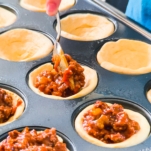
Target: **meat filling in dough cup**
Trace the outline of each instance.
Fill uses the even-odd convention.
[[[15,28],[17,29],[12,29],[1,34],[0,35],[0,58],[5,60],[12,61],[20,62],[23,61],[31,61],[40,59],[45,57],[49,55],[53,49],[53,45],[52,40],[40,32],[23,28]]]
[[[61,36],[66,38],[68,39],[80,41],[92,41],[102,39],[108,37],[114,33],[115,29],[114,23],[109,19],[107,17],[95,14],[89,13],[75,13],[67,15],[61,19]],[[56,25],[56,29],[58,32],[58,25]]]
[[[1,5],[0,6],[0,28],[2,28],[8,26],[12,24],[16,21],[17,17],[15,13],[15,11],[8,7]]]
[[[23,141],[20,140],[27,140],[25,141],[24,142],[27,145],[25,145],[29,150],[34,148],[35,147],[37,151],[36,145],[38,144],[37,148],[38,146],[41,150],[42,146],[46,146],[51,148],[51,147],[55,148],[53,145],[57,144],[55,138],[57,137],[58,141],[57,142],[61,142],[59,143],[58,143],[58,147],[56,147],[57,148],[64,146],[67,148],[67,151],[76,151],[75,145],[73,143],[67,136],[54,128],[39,126],[28,126],[24,127],[21,127],[13,129],[7,132],[2,134],[0,137],[1,144],[0,145],[0,150],[4,141],[4,146],[6,142],[5,141],[6,138],[11,139],[8,136],[9,133],[13,134],[10,136],[14,136],[12,135],[17,134],[18,131],[20,136],[15,135],[16,141],[11,141],[13,142],[8,141],[11,147],[11,145],[13,145],[17,148],[21,147],[22,145],[19,146],[19,142],[21,142],[23,144]],[[47,137],[41,137],[41,138],[38,143],[35,143],[35,145],[33,145],[35,140],[36,142],[39,138],[36,140],[31,139],[31,137],[33,134],[35,139],[36,137],[35,133],[44,133],[46,134],[42,136],[46,136],[47,134]],[[21,139],[17,142],[17,138]],[[17,131],[16,134],[15,132],[13,133],[14,130]],[[26,149],[24,146],[23,147],[23,149]],[[41,144],[42,142],[43,140],[43,144]],[[27,136],[28,138],[28,139],[26,138]],[[47,143],[50,142],[52,143]],[[50,138],[49,140],[49,136]],[[13,137],[12,139],[14,139]],[[53,141],[54,139],[55,141]],[[54,148],[53,150],[55,150]],[[24,133],[21,133],[22,132]],[[29,135],[26,135],[27,134]],[[41,148],[40,147],[41,145]],[[61,151],[61,148],[60,149]]]
[[[79,98],[84,96],[90,93],[96,88],[98,81],[98,79],[97,72],[93,69],[87,66],[82,65],[83,69],[84,67],[85,84],[79,92],[73,95],[66,97],[62,97],[53,95],[49,95],[42,92],[37,88],[35,87],[36,79],[37,76],[44,71],[48,71],[48,72],[52,70],[53,69],[53,65],[50,63],[45,63],[47,64],[40,65],[40,66],[35,68],[28,73],[27,78],[27,82],[29,86],[33,91],[39,95],[40,95],[44,97],[53,99],[62,100],[69,100]]]
[[[20,5],[24,8],[31,11],[40,12],[46,12],[46,0],[20,0]],[[64,11],[69,9],[75,5],[76,1],[77,0],[62,0],[59,7],[59,11]]]
[[[75,130],[82,138],[90,143],[94,144],[98,146],[109,148],[126,148],[132,146],[137,145],[143,142],[149,137],[150,133],[151,116],[149,112],[141,106],[128,100],[112,98],[101,98],[101,99],[89,101],[84,104],[80,105],[73,113],[71,118],[72,120],[73,126],[75,129]],[[109,106],[115,103],[123,106],[124,108],[124,112],[126,112],[130,119],[136,121],[139,125],[140,129],[135,133],[131,136],[122,142],[114,143],[106,143],[88,134],[85,130],[83,126],[84,125],[87,123],[83,123],[84,117],[88,111],[90,111],[94,112],[94,110],[90,110],[93,108],[94,103],[96,103],[96,101],[101,101],[108,104]],[[110,124],[106,122],[108,121],[106,120],[105,122],[105,117],[104,117],[100,115],[99,122],[105,125]],[[96,123],[97,123],[96,119],[92,119],[91,117],[88,118],[93,120],[91,122],[91,124]],[[98,107],[94,114],[99,114],[99,112]],[[99,130],[100,134],[101,134],[104,132],[101,133],[101,129]],[[122,122],[124,122],[121,117]],[[108,133],[106,133],[106,138]],[[116,115],[120,115],[119,113]],[[95,129],[97,129],[96,127],[95,125]],[[93,130],[92,128],[92,132],[94,132]],[[111,116],[110,116],[110,117],[114,118]],[[110,113],[109,111],[108,114]],[[118,123],[121,124],[123,123]],[[101,126],[100,124],[99,127]]]
[[[0,121],[0,126],[5,126],[3,125],[9,124],[13,122],[19,118],[23,113],[25,109],[25,101],[26,99],[24,95],[18,90],[13,87],[6,85],[0,84],[0,102],[1,100],[0,108],[0,112],[1,114],[0,119],[1,123]]]
[[[135,75],[143,74],[151,72],[151,45],[141,41],[126,39],[119,39],[118,41],[114,41],[106,42],[97,53],[97,60],[101,67],[102,67],[110,71],[122,74]]]

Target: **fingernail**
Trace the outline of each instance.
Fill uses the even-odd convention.
[[[48,3],[47,6],[47,10],[46,11],[48,15],[55,15],[57,11],[57,7],[56,3]]]

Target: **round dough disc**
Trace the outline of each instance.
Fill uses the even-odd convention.
[[[121,39],[119,40],[113,43],[113,41],[105,43],[97,54],[97,60],[100,65],[104,68],[110,71],[115,72],[122,74],[127,74],[134,75],[143,74],[151,72],[151,45],[141,41],[125,39]]]
[[[13,100],[13,105],[16,106],[18,101],[18,100],[22,102],[17,108],[15,114],[8,119],[9,120],[3,123],[0,123],[0,126],[3,126],[12,122],[19,118],[22,114],[25,108],[25,104],[23,100],[20,96],[13,92],[6,89],[0,88],[4,90],[8,93],[8,94],[12,96]]]
[[[34,70],[29,74],[29,79],[28,83],[30,88],[36,93],[44,97],[51,98],[51,99],[55,99],[62,100],[79,98],[84,96],[92,92],[95,88],[97,84],[98,80],[97,74],[96,71],[86,66],[81,66],[84,68],[85,82],[86,82],[84,87],[83,87],[81,91],[76,94],[65,98],[57,96],[51,95],[47,95],[42,92],[34,86],[35,80],[38,74],[45,70],[50,71],[54,68],[53,67],[51,63],[47,63],[43,65],[42,65]]]
[[[151,88],[147,93],[147,98],[150,103],[151,103]]]
[[[138,122],[140,126],[140,130],[135,134],[128,139],[123,142],[119,143],[111,144],[107,144],[87,134],[87,133],[83,128],[82,123],[84,114],[94,106],[92,105],[91,105],[87,107],[79,113],[75,121],[75,128],[78,134],[85,140],[89,142],[98,146],[100,146],[110,148],[124,148],[136,145],[146,140],[149,135],[150,131],[150,125],[144,116],[143,117],[140,113],[127,109],[125,109],[125,113],[126,111],[130,118],[130,119],[134,120]],[[109,103],[108,105],[110,105]]]
[[[21,0],[20,3],[20,5],[24,8],[28,10],[40,12],[46,12],[46,0],[34,0],[36,1],[32,0]],[[62,0],[60,5],[59,7],[59,11],[64,11],[74,6],[75,2],[75,0]]]
[[[8,10],[2,7],[0,7],[0,28],[11,25],[12,24],[16,21],[17,18],[15,14]]]
[[[59,7],[59,11],[64,11],[69,9],[75,5],[76,0],[61,0],[60,6]]]
[[[39,32],[34,31],[26,29],[19,28],[17,29],[13,29],[6,32],[0,35],[0,58],[11,61],[30,61],[39,59],[45,57],[52,51],[53,47],[52,41],[48,38]]]
[[[113,33],[115,29],[114,30],[114,25],[110,20],[103,16],[91,14],[90,13],[86,13],[82,14],[83,13],[79,13],[75,14],[69,15],[68,16],[61,19],[61,35],[66,38],[74,40],[84,41],[97,40],[105,38],[109,36]],[[56,29],[58,32],[58,26],[57,24]]]

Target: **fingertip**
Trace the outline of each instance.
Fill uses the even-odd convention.
[[[51,16],[55,15],[57,12],[57,6],[56,8],[55,4],[51,4],[47,5],[46,9],[46,13]]]
[[[51,16],[55,15],[57,13],[59,5],[61,1],[62,0],[47,0],[46,7],[46,13]]]

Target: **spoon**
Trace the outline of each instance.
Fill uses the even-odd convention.
[[[55,56],[59,56],[60,58],[60,62],[59,66],[62,72],[63,70],[63,73],[68,66],[68,63],[64,54],[64,51],[63,51],[59,42],[61,33],[61,29],[60,16],[58,11],[56,15],[56,16],[58,27],[58,31],[55,43],[54,42],[53,57]]]
[[[61,29],[60,16],[58,11],[56,15],[56,16],[58,27],[58,32],[55,43],[54,44],[53,57],[57,56],[56,57],[60,56],[58,57],[60,57],[60,62],[59,67],[62,72],[64,72],[68,67],[68,63],[64,54],[64,51],[63,51],[59,42],[61,33]],[[73,77],[70,77],[68,80],[71,91],[72,89],[73,91],[75,87]]]

